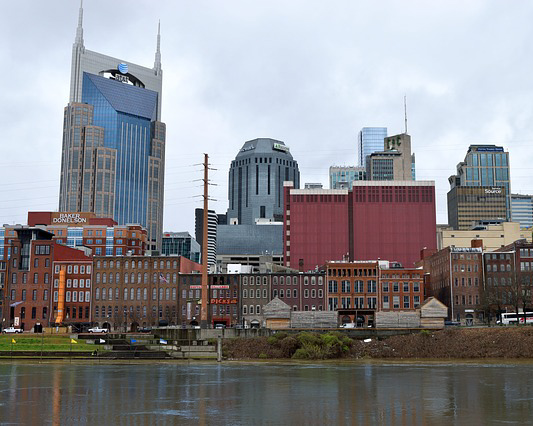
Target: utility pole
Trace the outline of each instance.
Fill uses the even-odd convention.
[[[203,212],[203,233],[202,256],[202,281],[201,294],[200,321],[200,325],[202,329],[208,328],[208,154],[204,154],[204,192],[203,199],[204,197]]]

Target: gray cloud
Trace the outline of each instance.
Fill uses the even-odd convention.
[[[245,141],[257,137],[274,137],[286,142],[300,165],[303,182],[326,182],[329,164],[356,164],[356,132],[363,126],[388,126],[390,134],[403,131],[403,95],[408,95],[409,130],[417,158],[417,178],[436,180],[438,199],[438,223],[446,222],[447,179],[472,143],[496,143],[510,150],[513,192],[533,193],[530,168],[533,152],[529,147],[533,140],[530,71],[532,30],[529,21],[533,7],[529,2],[463,1],[408,2],[296,1],[287,2],[213,1],[136,1],[133,5],[99,0],[85,0],[84,35],[86,48],[147,66],[153,65],[158,18],[162,29],[162,56],[164,72],[163,119],[167,124],[167,156],[165,230],[193,230],[193,209],[201,206],[199,183],[191,181],[201,178],[202,153],[207,152],[216,171],[212,171],[214,207],[222,213],[227,207],[227,173],[229,164]],[[0,122],[2,130],[2,158],[0,162],[0,222],[26,223],[26,211],[57,209],[63,109],[68,100],[71,49],[77,23],[78,1],[59,0],[47,2],[29,1],[4,3],[0,24],[1,85]]]

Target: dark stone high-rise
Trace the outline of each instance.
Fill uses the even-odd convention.
[[[280,222],[283,220],[283,181],[294,181],[294,187],[299,189],[300,179],[298,165],[292,156],[288,148],[283,142],[268,138],[259,138],[245,142],[245,143],[231,165],[229,173],[229,206],[227,214],[228,224],[255,224],[257,219],[269,219]]]

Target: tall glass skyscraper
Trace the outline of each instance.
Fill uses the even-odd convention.
[[[387,136],[387,127],[363,127],[358,135],[358,165],[366,168],[366,158],[374,152],[384,151],[384,140]]]
[[[159,30],[157,37],[157,46],[153,68],[147,68],[85,49],[83,39],[83,10],[80,6],[78,25],[72,56],[70,101],[65,109],[59,211],[92,212],[102,217],[113,217],[120,225],[139,224],[148,230],[148,245],[150,249],[160,249],[163,219],[165,124],[160,121],[162,77]]]
[[[457,210],[457,206],[450,206],[450,200],[456,199],[450,195],[456,187],[484,187],[484,193],[488,196],[501,195],[505,197],[505,203],[506,209],[505,220],[511,221],[511,195],[509,153],[504,151],[503,147],[492,145],[471,145],[468,150],[464,160],[457,165],[457,174],[449,177],[449,181],[451,189],[448,195],[448,212]],[[466,198],[462,201],[470,203],[470,208],[471,212],[477,210],[482,211],[488,206],[483,206],[485,200],[479,197],[474,197]],[[479,217],[479,220],[488,220],[493,219],[492,217]]]

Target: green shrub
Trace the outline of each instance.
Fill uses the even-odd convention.
[[[306,345],[321,345],[321,340],[320,336],[316,333],[306,332],[301,332],[298,336],[298,340],[299,340],[302,347]]]
[[[430,330],[421,330],[420,332],[420,336],[421,335],[425,337],[429,337],[432,334]]]
[[[265,353],[260,353],[259,355],[259,359],[267,359],[268,357],[269,356]]]
[[[280,348],[282,352],[282,356],[285,357],[292,357],[296,351],[300,348],[300,343],[298,339],[294,336],[289,336],[280,341]]]
[[[267,338],[267,343],[270,345],[276,345],[278,343],[278,339],[274,336],[271,336]]]
[[[306,349],[302,348],[300,348],[296,350],[292,357],[294,359],[309,359],[309,355]]]

